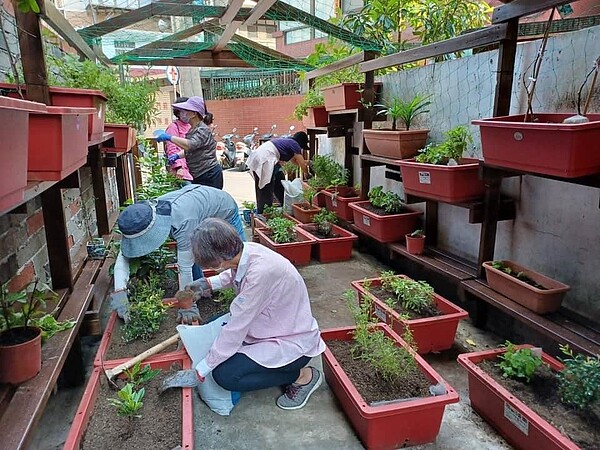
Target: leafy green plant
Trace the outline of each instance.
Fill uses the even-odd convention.
[[[256,210],[256,206],[255,202],[249,201],[242,201],[242,206],[246,209],[252,211]]]
[[[127,378],[132,385],[136,389],[142,385],[148,382],[155,377],[160,373],[160,369],[152,369],[149,365],[141,366],[141,360],[132,367],[124,372]]]
[[[289,161],[285,163],[284,163],[282,167],[284,172],[288,178],[289,179],[294,178],[299,176],[300,167],[293,161]]]
[[[418,314],[422,314],[435,307],[434,296],[434,289],[427,282],[408,279],[396,276],[392,271],[386,271],[381,273],[381,287],[394,293],[395,297],[392,301],[390,307],[399,304],[405,309],[412,311]]]
[[[416,117],[429,112],[427,108],[431,103],[430,99],[432,95],[424,96],[417,94],[411,100],[406,102],[396,97],[393,98],[391,103],[387,106],[383,104],[375,105],[382,108],[376,113],[382,115],[389,115],[392,120],[392,130],[397,130],[397,121],[400,120],[404,125],[406,130],[408,131]]]
[[[122,337],[125,342],[130,342],[137,339],[148,341],[159,329],[166,316],[167,305],[162,302],[164,292],[160,287],[158,277],[151,277],[147,280],[141,280],[139,279],[130,281],[129,286],[130,301],[129,308],[129,321],[124,325]]]
[[[559,348],[566,357],[558,359],[565,365],[563,369],[556,374],[559,382],[559,395],[562,402],[577,409],[584,409],[590,405],[600,401],[600,356],[591,357],[580,354],[575,355],[568,345],[564,345]]]
[[[409,234],[410,237],[414,237],[415,238],[420,237],[424,237],[425,235],[424,231],[422,229],[418,229]]]
[[[277,243],[287,243],[295,241],[296,237],[295,227],[296,223],[289,219],[281,217],[278,217],[267,220],[267,225],[271,230],[271,238]]]
[[[46,283],[41,283],[36,279],[32,284],[33,286],[31,290],[27,292],[26,288],[18,292],[9,292],[7,283],[3,284],[0,293],[0,306],[2,313],[0,320],[0,331],[5,331],[10,334],[13,329],[17,327],[22,327],[27,328],[33,325],[33,319],[37,316],[45,314],[41,311],[46,307],[46,301],[58,296]]]
[[[312,187],[309,185],[310,186],[304,188],[303,191],[303,199],[311,205],[314,198],[317,193],[317,190]]]
[[[147,140],[142,139],[141,141],[144,148],[144,156],[137,158],[137,163],[144,177],[144,183],[137,188],[136,193],[137,201],[144,200],[154,199],[162,195],[180,188],[183,186],[184,181],[167,172],[164,161],[158,154],[157,150],[148,144]]]
[[[311,167],[314,177],[308,180],[310,186],[318,190],[340,185],[346,185],[349,177],[349,171],[340,164],[335,161],[330,155],[315,155],[311,161]]]
[[[276,206],[265,206],[263,210],[263,214],[265,217],[270,219],[279,217],[283,217],[284,213],[284,211],[282,207]]]
[[[228,309],[233,301],[237,295],[234,288],[228,288],[219,290],[213,300],[218,303],[222,303],[224,308]]]
[[[370,203],[375,207],[383,209],[387,214],[394,214],[401,213],[404,209],[404,204],[400,196],[390,191],[384,192],[382,186],[376,186],[369,191],[368,196]]]
[[[526,382],[529,383],[538,367],[540,367],[543,363],[542,358],[530,348],[525,348],[517,349],[515,345],[508,341],[505,342],[506,351],[498,357],[502,361],[497,364],[503,372],[504,377],[516,379],[522,379]]]
[[[143,399],[145,395],[145,389],[142,388],[137,391],[134,390],[134,383],[128,383],[117,393],[118,399],[108,399],[109,403],[117,408],[117,412],[119,416],[127,417],[130,419],[142,417],[139,411],[143,405]]]
[[[419,150],[419,154],[415,158],[417,162],[424,163],[442,165],[446,165],[452,160],[456,163],[458,163],[464,152],[473,141],[473,139],[467,127],[463,126],[458,126],[446,132],[446,138],[442,143],[436,144],[429,144],[423,149]]]
[[[320,212],[313,216],[313,222],[317,225],[317,229],[324,235],[327,236],[331,235],[332,225],[338,222],[338,218],[334,213],[330,211],[325,208],[321,208]]]
[[[315,89],[310,89],[304,96],[301,102],[297,104],[294,110],[293,115],[297,120],[302,120],[303,117],[308,115],[308,109],[312,107],[324,106],[324,100],[323,96],[319,90]]]
[[[40,9],[38,4],[36,0],[17,0],[17,5],[20,12],[25,13],[32,12],[38,14],[40,13]]]
[[[45,314],[40,317],[35,317],[30,320],[32,326],[39,327],[42,331],[42,342],[45,342],[52,337],[57,333],[74,327],[77,322],[73,319],[68,319],[64,321],[59,321],[51,314]]]

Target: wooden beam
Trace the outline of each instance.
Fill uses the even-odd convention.
[[[171,58],[149,59],[149,61],[154,65],[161,66],[171,65],[187,67],[239,67],[241,68],[252,67],[251,65],[242,60],[232,52],[228,50],[224,50],[217,54],[213,54],[211,50],[205,50],[187,56]],[[141,64],[142,62],[138,60],[136,63]]]
[[[510,3],[498,7],[493,10],[492,21],[493,24],[505,22],[515,18],[518,18],[532,14],[565,4],[572,3],[572,0],[515,0]]]
[[[152,17],[153,13],[153,4],[149,4],[142,7],[122,14],[94,25],[78,30],[78,33],[83,37],[87,39],[91,39],[102,36],[120,29],[134,24]]]
[[[335,62],[327,66],[320,68],[314,70],[306,73],[304,77],[306,80],[310,80],[320,76],[328,74],[360,63],[371,58],[365,58],[365,52],[361,52]]]
[[[493,116],[502,116],[510,114],[510,107],[513,82],[519,24],[517,18],[507,21],[507,39],[500,44],[498,56],[496,81],[495,96],[493,110]]]
[[[257,22],[271,7],[277,0],[258,0],[257,4],[251,11],[250,15],[243,24],[246,26],[250,26]]]
[[[507,34],[507,24],[499,24],[442,41],[400,52],[379,58],[372,61],[364,62],[359,64],[359,71],[365,72],[409,63],[463,50],[484,46],[491,44],[500,42],[506,38]]]
[[[222,51],[226,46],[234,35],[243,22],[241,21],[234,20],[227,26],[220,37],[218,42],[212,49],[213,53],[218,53]]]
[[[231,0],[225,12],[220,16],[219,23],[222,25],[229,25],[234,19],[237,15],[241,8],[245,0]]]
[[[96,55],[92,49],[89,46],[54,5],[50,0],[44,0],[44,8],[40,15],[54,30],[57,33],[71,46],[76,49],[80,56],[87,58],[93,61],[96,61]]]

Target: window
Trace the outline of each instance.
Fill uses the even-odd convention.
[[[120,55],[128,52],[134,49],[135,49],[135,42],[125,41],[120,41],[116,40],[114,41],[115,53],[116,55]]]
[[[280,21],[280,30],[284,32],[284,41],[286,45],[326,37],[326,34],[302,23],[287,21]],[[317,0],[301,0],[293,2],[293,6],[304,11],[308,12],[321,19],[327,20],[335,15],[336,1],[324,2]],[[291,4],[292,2],[287,2]]]

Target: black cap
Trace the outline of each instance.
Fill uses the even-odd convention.
[[[308,150],[308,136],[305,132],[301,131],[295,133],[292,137],[292,139],[296,141],[300,146],[303,150]]]

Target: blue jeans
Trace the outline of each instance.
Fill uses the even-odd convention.
[[[267,368],[260,365],[244,354],[237,353],[216,367],[212,372],[214,380],[223,388],[230,391],[245,392],[263,389],[278,386],[286,386],[296,381],[300,375],[300,369],[306,366],[311,358],[306,356],[301,357],[285,366],[277,368]]]
[[[208,186],[219,189],[223,190],[223,174],[222,167],[217,163],[216,166],[209,170],[194,178],[192,182],[194,184],[198,184]]]

